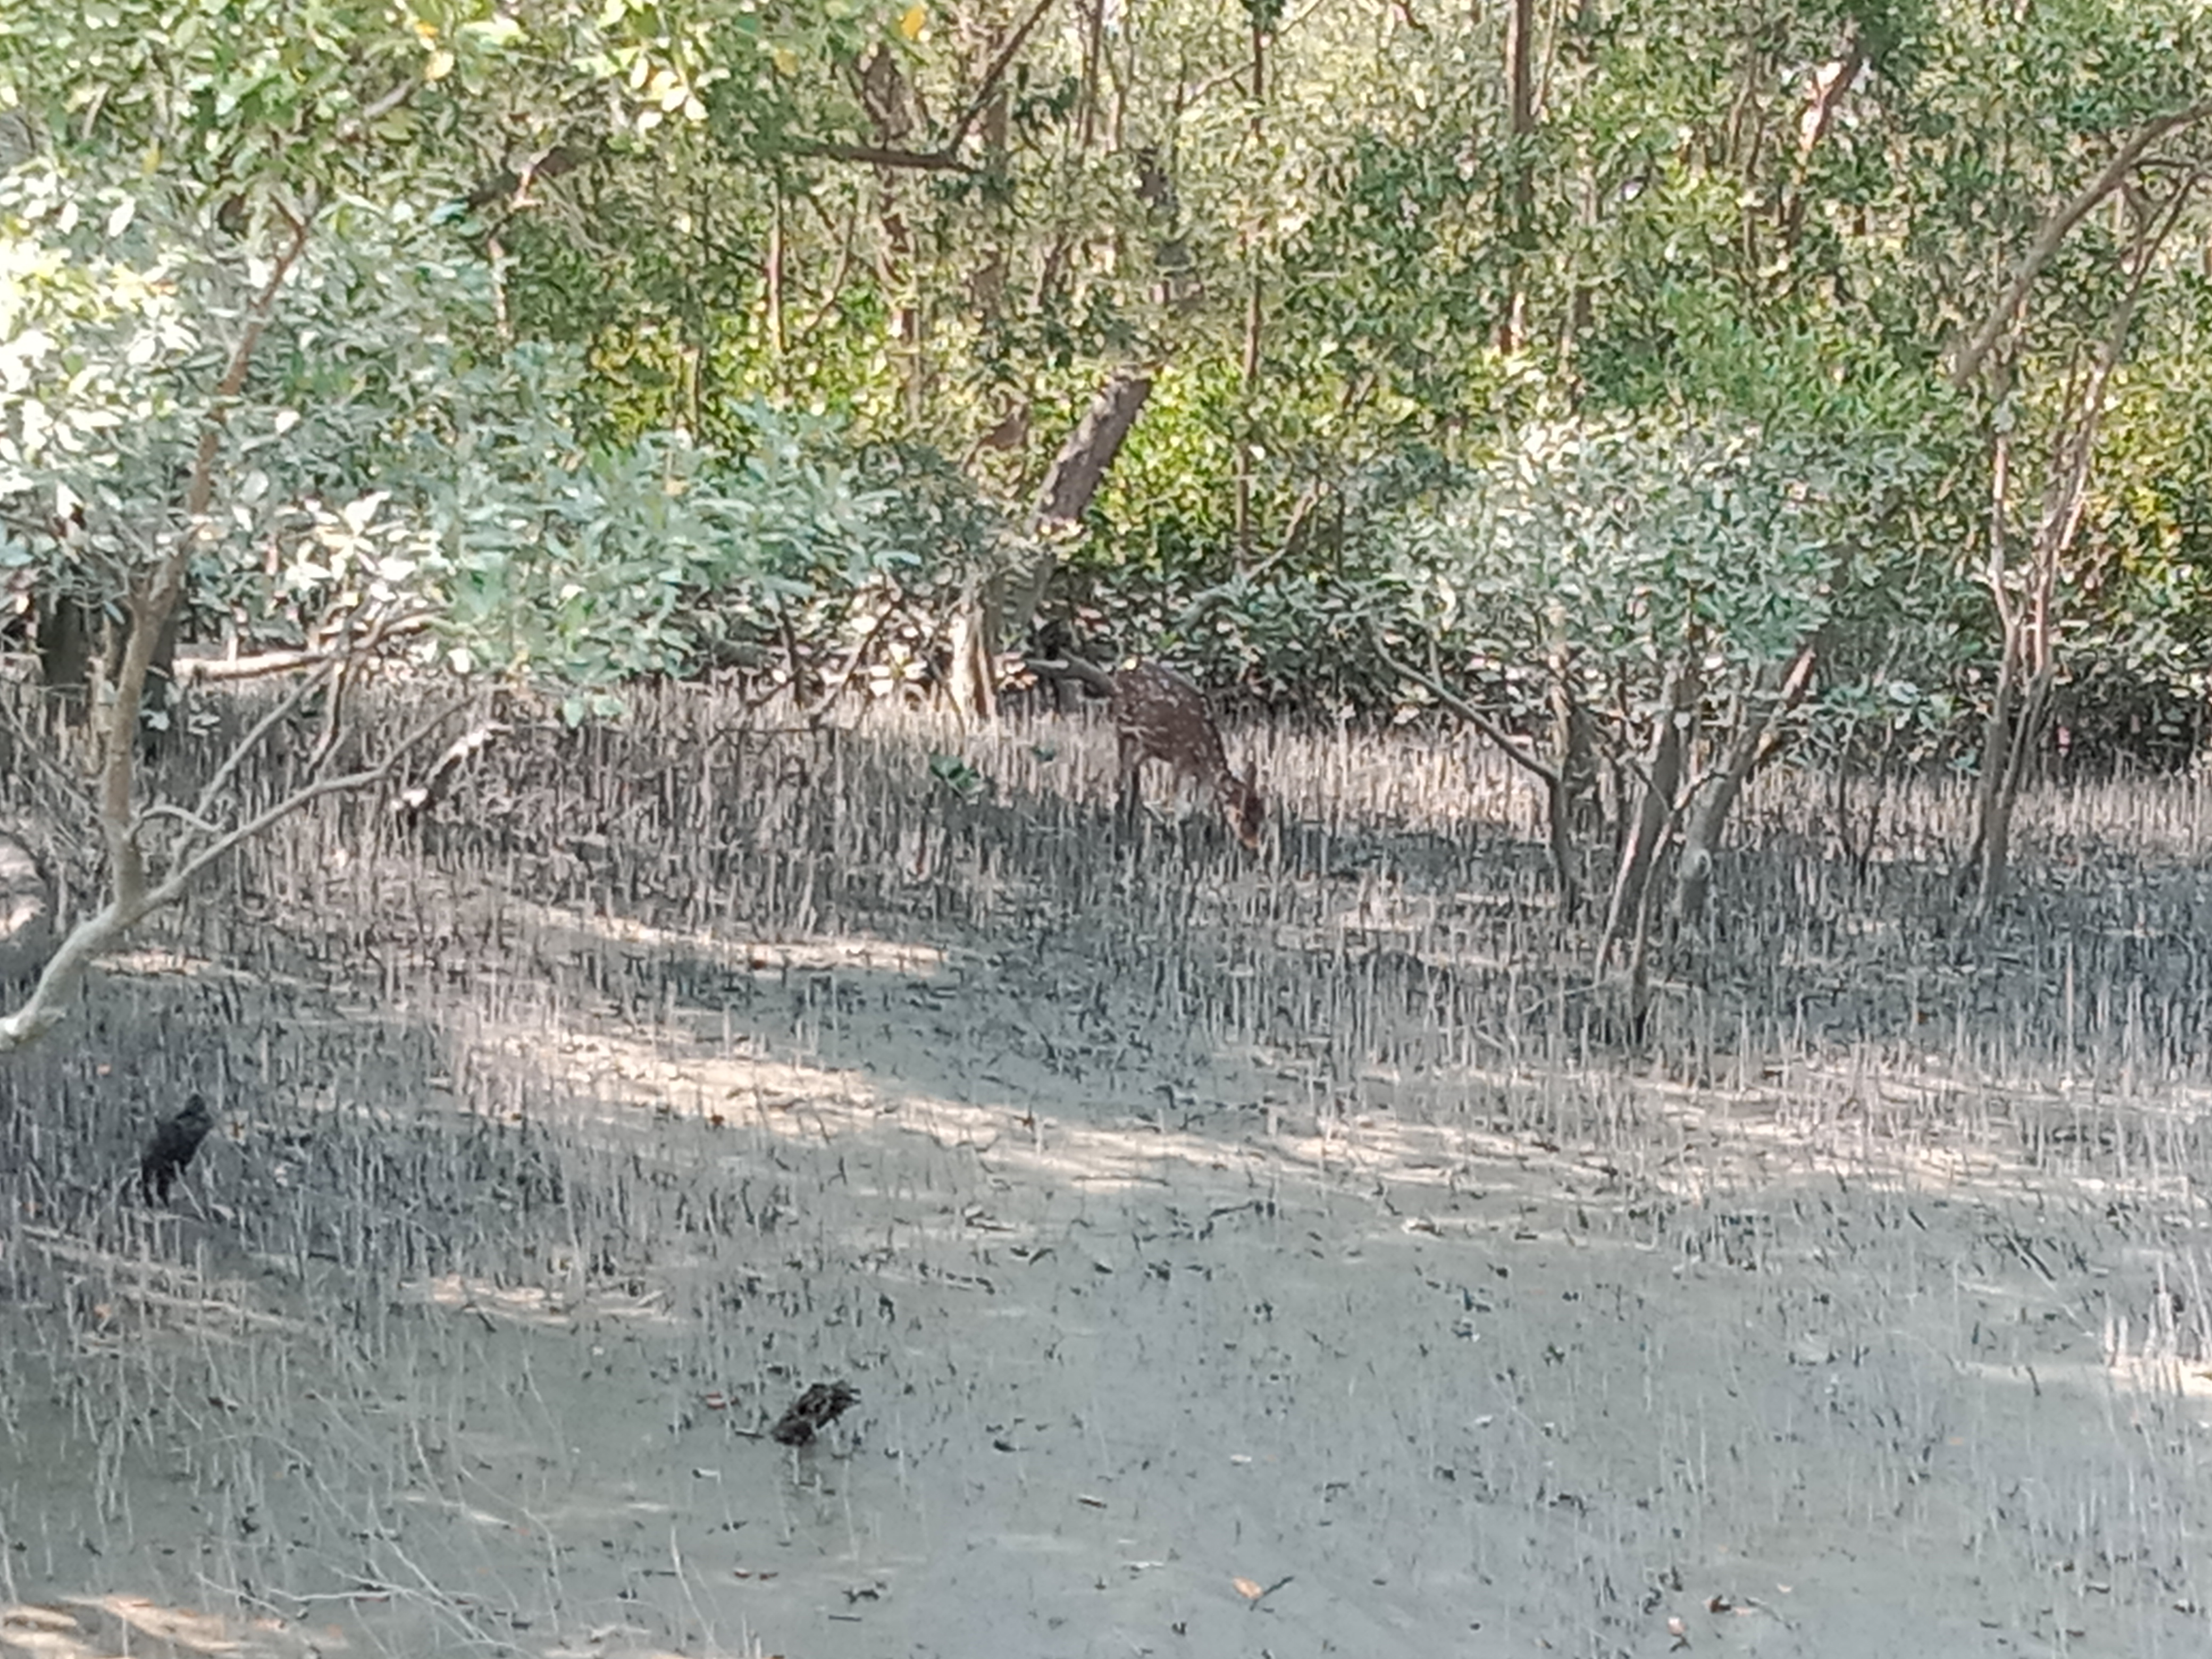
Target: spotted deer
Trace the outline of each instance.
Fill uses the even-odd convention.
[[[1139,806],[1139,777],[1145,763],[1156,758],[1168,763],[1177,779],[1194,778],[1210,793],[1232,834],[1246,848],[1257,851],[1266,805],[1254,772],[1240,777],[1229,768],[1219,731],[1197,685],[1163,664],[1147,662],[1109,672],[1071,655],[1058,662],[1032,665],[1047,678],[1073,678],[1106,698],[1119,743],[1119,808],[1125,825],[1133,825]]]

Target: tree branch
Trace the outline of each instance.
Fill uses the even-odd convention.
[[[331,662],[302,679],[286,697],[271,708],[234,747],[206,784],[191,815],[194,822],[204,822],[210,815],[224,785],[269,732],[299,708],[317,687],[328,682],[337,673],[337,665]]]
[[[389,778],[394,769],[441,726],[468,708],[467,698],[451,701],[406,733],[380,762],[355,772],[321,779],[302,786],[252,818],[245,821],[179,866],[148,896],[146,910],[166,905],[179,896],[194,877],[241,842],[253,838],[302,806],[325,796],[367,787]]]
[[[2097,176],[2047,220],[2027,250],[1998,301],[1969,341],[1960,349],[1950,370],[1954,383],[1963,386],[1979,368],[2008,323],[2013,319],[2037,275],[2057,251],[2074,227],[2124,181],[2150,145],[2169,134],[2212,114],[2212,100],[2202,100],[2149,121],[2130,136]]]
[[[1179,87],[1175,106],[1179,116],[1223,87],[1249,82],[1250,64],[1242,60],[1237,64],[1206,77],[1193,86]],[[1313,0],[1295,15],[1281,20],[1271,32],[1271,40],[1279,44],[1321,11],[1328,0]]]
[[[2044,651],[2050,651],[2048,611],[2057,580],[2058,562],[2075,538],[2085,507],[2095,444],[2111,377],[2118,366],[2155,254],[2174,226],[2198,179],[2192,173],[2157,214],[2142,220],[2136,237],[2130,279],[2081,391],[2073,430],[2064,435],[2054,459],[2043,519],[2038,528],[2037,604],[2044,615],[2039,627]]]
[[[973,173],[980,170],[957,154],[989,102],[1009,66],[1054,0],[1038,0],[1021,23],[1012,31],[987,69],[976,91],[944,143],[931,150],[918,150],[898,146],[854,143],[840,141],[810,141],[793,146],[789,153],[808,158],[844,161],[890,168]]]
[[[58,1024],[63,1016],[60,1003],[78,988],[94,960],[152,912],[174,902],[199,873],[241,842],[258,836],[287,816],[324,796],[369,787],[387,778],[397,766],[441,725],[467,708],[466,699],[454,700],[407,732],[380,762],[355,772],[317,780],[295,790],[256,816],[240,823],[174,868],[159,884],[127,900],[118,893],[99,912],[71,930],[46,965],[29,998],[14,1014],[0,1018],[0,1055],[24,1048]]]
[[[307,647],[277,649],[239,658],[179,656],[171,672],[179,684],[227,684],[319,666],[361,653],[357,646],[343,652],[326,645]],[[375,636],[378,642],[418,635],[429,628],[432,617],[422,611],[379,624]]]
[[[410,76],[394,85],[362,108],[351,120],[341,124],[336,135],[343,142],[355,143],[367,137],[371,127],[412,98],[426,82],[420,76]]]
[[[1782,245],[1785,252],[1794,252],[1802,238],[1810,171],[1814,154],[1832,127],[1837,110],[1856,81],[1865,62],[1863,44],[1853,26],[1838,56],[1815,73],[1808,106],[1800,119],[1800,136],[1796,159],[1790,182],[1784,188],[1781,218]]]
[[[131,584],[129,599],[131,635],[115,676],[100,781],[99,815],[109,856],[115,905],[128,909],[143,893],[143,856],[132,832],[131,798],[138,720],[147,678],[163,630],[181,599],[195,540],[204,532],[214,492],[214,471],[229,403],[241,391],[255,350],[270,322],[281,289],[304,249],[315,211],[312,209],[294,222],[292,240],[276,259],[263,288],[246,309],[246,323],[203,421],[185,501],[186,527],[147,582]]]
[[[1485,712],[1431,675],[1395,658],[1384,643],[1379,628],[1370,619],[1365,625],[1374,648],[1386,667],[1427,689],[1442,705],[1489,738],[1514,762],[1550,786],[1559,782],[1559,769],[1543,761]]]
[[[789,153],[804,157],[854,162],[885,167],[972,173],[978,169],[947,149],[921,151],[898,147],[861,144],[832,141],[807,142],[793,146]]]
[[[1039,0],[1021,24],[1013,31],[987,70],[976,92],[941,149],[948,155],[959,148],[988,105],[1008,66],[1054,0]]]

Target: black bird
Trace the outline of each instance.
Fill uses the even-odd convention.
[[[858,1401],[858,1392],[842,1381],[811,1385],[771,1430],[771,1437],[779,1443],[796,1447],[810,1443],[818,1431],[826,1426]]]
[[[213,1125],[213,1117],[203,1097],[195,1091],[180,1111],[160,1121],[142,1157],[140,1174],[141,1197],[150,1205],[157,1197],[166,1206],[174,1181],[187,1169]]]

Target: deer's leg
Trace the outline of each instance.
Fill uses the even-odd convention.
[[[1139,823],[1140,814],[1139,775],[1144,759],[1142,744],[1125,736],[1121,739],[1119,748],[1119,787],[1117,817],[1123,831],[1133,833]]]

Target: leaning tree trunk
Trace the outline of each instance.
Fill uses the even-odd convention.
[[[1615,945],[1632,932],[1639,944],[1648,927],[1648,909],[1644,902],[1650,878],[1676,808],[1687,748],[1688,731],[1699,700],[1701,684],[1695,656],[1688,653],[1668,665],[1662,686],[1637,819],[1619,861],[1595,963],[1601,974]]]
[[[1147,399],[1153,382],[1149,369],[1127,368],[1114,373],[1065,442],[1042,485],[1032,514],[1031,532],[1042,544],[1035,565],[1020,575],[1009,599],[1006,577],[999,574],[972,583],[963,592],[951,628],[951,665],[946,686],[955,707],[965,717],[988,718],[993,709],[995,663],[1003,629],[1024,629],[1044,594],[1056,563],[1048,537],[1070,532],[1082,520]]]
[[[1768,665],[1761,672],[1747,702],[1745,714],[1720,765],[1696,789],[1686,812],[1673,902],[1676,924],[1694,924],[1703,915],[1722,835],[1744,787],[1758,767],[1773,752],[1773,735],[1778,723],[1802,698],[1809,684],[1815,656],[1814,645],[1807,643],[1776,682],[1778,665]]]

